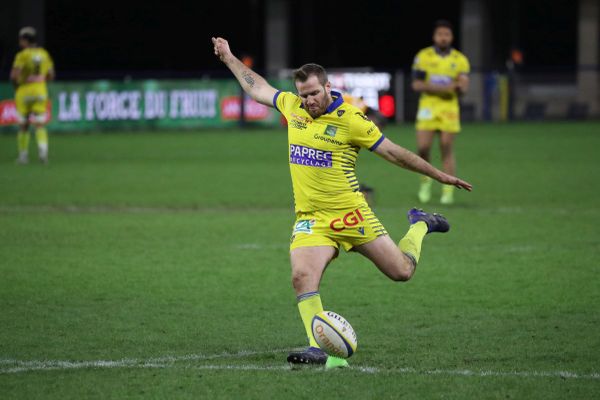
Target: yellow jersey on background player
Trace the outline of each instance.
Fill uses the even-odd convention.
[[[362,112],[366,114],[368,107],[364,100],[360,97],[354,96],[346,92],[343,92],[342,95],[344,102],[353,105],[359,109]]]
[[[458,50],[451,48],[446,52],[442,52],[433,45],[419,51],[414,60],[412,68],[414,78],[433,84],[446,85],[456,81],[461,74],[467,74],[471,71],[468,59]],[[442,131],[452,133],[460,132],[460,117],[458,97],[457,92],[445,93],[421,92],[417,117],[417,130],[424,131]]]
[[[48,98],[46,80],[49,73],[53,68],[53,62],[49,54],[44,48],[38,47],[29,47],[20,51],[16,56],[13,65],[13,69],[20,71],[16,80],[17,88],[15,96],[15,103],[17,111],[22,119],[27,118],[30,114],[34,114],[37,119],[45,116]]]
[[[296,212],[304,212],[318,210],[327,210],[358,206],[366,201],[360,191],[355,172],[355,164],[360,148],[374,149],[383,141],[384,136],[375,124],[366,117],[357,107],[344,102],[340,92],[332,91],[333,102],[328,108],[326,113],[314,119],[304,110],[300,97],[290,92],[278,92],[273,101],[274,106],[285,116],[288,122],[289,158]]]

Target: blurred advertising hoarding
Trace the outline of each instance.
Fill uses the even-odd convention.
[[[50,99],[47,116],[50,129],[57,131],[109,130],[114,129],[167,129],[233,126],[238,123],[241,109],[240,92],[240,85],[232,80],[155,80],[120,82],[122,81],[101,81],[69,82],[54,82],[49,84],[49,93]],[[245,96],[244,112],[246,121],[262,125],[279,125],[279,114],[273,109],[257,103]],[[12,130],[10,126],[17,123],[17,115],[13,100],[14,92],[12,86],[0,83],[0,130]]]
[[[385,72],[339,72],[335,71],[327,74],[333,88],[349,94],[353,97],[360,98],[371,108],[377,110],[382,110],[389,101],[390,97],[393,99],[392,93],[392,74]],[[393,118],[393,114],[384,116]],[[385,114],[391,114],[388,110]]]

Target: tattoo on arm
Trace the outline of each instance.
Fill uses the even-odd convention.
[[[254,87],[255,83],[255,81],[251,73],[247,71],[246,71],[242,73],[242,76],[246,82],[250,87]]]

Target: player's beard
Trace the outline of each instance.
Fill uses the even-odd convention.
[[[324,114],[329,104],[331,99],[329,95],[326,95],[323,100],[324,101],[320,102],[318,107],[314,109],[312,109],[307,106],[306,105],[306,110],[310,116],[314,119],[319,117]]]
[[[451,45],[450,42],[445,42],[441,44],[439,44],[437,45],[438,49],[442,52],[444,53],[448,51]]]

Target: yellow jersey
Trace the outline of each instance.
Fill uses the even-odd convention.
[[[320,117],[313,119],[304,109],[300,98],[293,93],[277,91],[273,100],[274,107],[286,117],[288,124],[288,143],[289,161],[296,212],[308,212],[318,210],[333,210],[350,208],[365,204],[364,196],[359,190],[355,169],[358,154],[361,147],[374,151],[385,138],[374,123],[370,120],[356,107],[344,102],[341,93],[331,91],[334,101]]]
[[[433,45],[418,52],[414,60],[412,67],[414,78],[423,80],[435,84],[448,84],[457,80],[458,76],[462,74],[467,74],[471,71],[468,59],[459,51],[452,48],[447,54],[441,54]],[[458,107],[458,97],[456,93],[449,94],[447,93],[442,94],[422,92],[420,96],[420,103],[436,102],[439,100],[455,103]]]
[[[13,68],[21,70],[17,82],[19,86],[30,84],[41,84],[45,85],[46,78],[48,73],[53,67],[53,62],[48,52],[44,48],[38,47],[30,47],[24,49],[17,54],[13,63]]]

